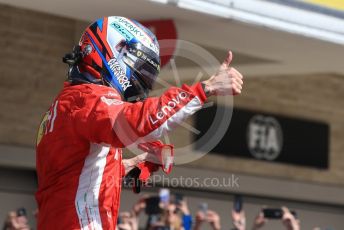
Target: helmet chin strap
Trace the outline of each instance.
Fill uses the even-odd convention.
[[[76,66],[71,66],[68,72],[68,80],[72,82],[72,84],[76,84],[89,83],[103,85],[103,83],[101,79],[97,79],[91,76],[89,73],[85,72],[81,73],[78,67]]]

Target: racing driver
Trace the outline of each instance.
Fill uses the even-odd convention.
[[[200,109],[210,95],[236,95],[241,93],[243,83],[241,74],[234,68],[229,66],[232,58],[232,53],[230,52],[218,71],[207,80],[190,86],[184,84],[181,88],[171,87],[159,97],[148,97],[148,93],[152,88],[160,69],[159,46],[157,39],[149,30],[136,21],[124,17],[112,16],[100,19],[90,25],[83,33],[78,45],[74,47],[73,52],[64,57],[64,62],[69,64],[68,79],[42,120],[37,137],[37,158],[38,190],[36,194],[39,209],[38,220],[38,230],[52,230],[56,229],[67,230],[86,229],[90,230],[101,229],[114,230],[116,225],[121,187],[121,178],[138,164],[149,160],[149,153],[144,153],[130,159],[122,160],[122,148],[139,143],[158,140],[165,132],[169,131],[183,120]]]

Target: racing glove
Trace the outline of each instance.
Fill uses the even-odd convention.
[[[128,173],[125,180],[133,189],[134,193],[138,193],[141,191],[141,187],[145,184],[153,173],[159,170],[159,166],[163,171],[164,173],[169,174],[171,171],[173,166],[174,154],[173,149],[173,145],[164,144],[160,141],[153,141],[155,142],[150,142],[139,144],[138,148],[145,152],[155,155],[155,160],[149,161],[145,161],[140,163],[133,169]]]

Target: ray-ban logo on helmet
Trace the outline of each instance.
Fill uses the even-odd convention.
[[[118,62],[116,58],[113,58],[109,60],[108,64],[111,70],[114,74],[117,80],[121,87],[122,87],[123,91],[126,91],[127,88],[132,86],[128,78],[125,74],[125,73],[122,68]]]

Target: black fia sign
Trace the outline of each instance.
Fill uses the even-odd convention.
[[[237,108],[234,109],[230,125],[227,131],[222,139],[212,151],[212,153],[228,156],[240,157],[275,162],[326,169],[329,167],[329,125],[323,122],[309,120],[289,117]],[[216,109],[216,105],[198,112],[195,117],[195,127],[200,131],[200,135],[195,135],[195,140],[201,138],[203,134],[207,132],[215,115]],[[196,142],[195,149],[200,151],[202,147]]]

